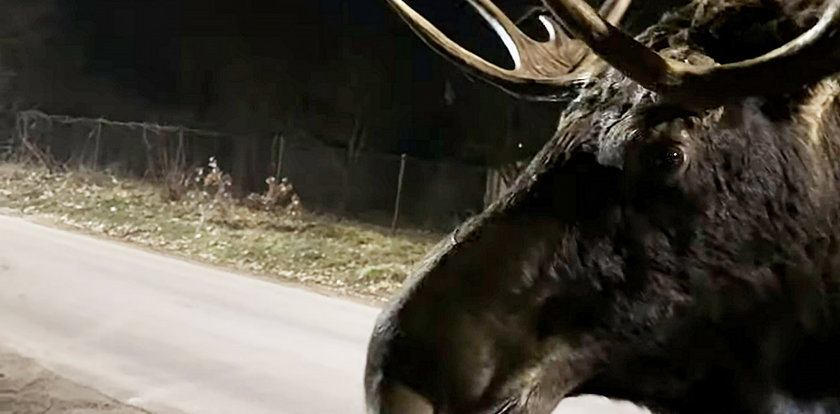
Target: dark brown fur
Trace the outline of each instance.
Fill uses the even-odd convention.
[[[371,343],[366,383],[371,407],[376,413],[383,388],[398,383],[426,397],[443,413],[546,413],[562,396],[589,393],[630,400],[662,413],[840,412],[840,303],[837,295],[840,288],[840,112],[836,100],[840,87],[832,78],[787,96],[758,96],[701,113],[660,105],[656,96],[612,70],[584,89],[562,114],[558,132],[531,164],[511,193],[442,242],[408,284],[406,290],[383,315]],[[809,27],[819,15],[821,1],[711,0],[695,2],[646,31],[639,39],[673,57],[724,62],[756,56],[786,42]],[[680,147],[688,162],[670,169],[656,165],[660,149]]]

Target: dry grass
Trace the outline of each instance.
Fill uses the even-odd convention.
[[[435,235],[417,234],[391,236],[382,229],[304,213],[296,215],[252,210],[232,200],[221,200],[201,191],[192,191],[177,201],[169,201],[161,195],[162,189],[146,182],[119,178],[108,174],[84,171],[51,174],[47,169],[0,163],[0,206],[17,210],[24,214],[42,216],[72,227],[195,259],[292,281],[328,287],[341,293],[380,298],[388,296],[401,284],[412,266],[436,241]]]

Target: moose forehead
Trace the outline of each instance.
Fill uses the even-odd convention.
[[[840,92],[840,82],[831,76],[804,90],[803,95],[745,98],[741,101],[702,111],[693,111],[677,105],[658,103],[656,95],[616,73],[609,73],[595,85],[584,91],[568,105],[560,120],[555,145],[549,143],[550,151],[566,151],[573,148],[579,148],[596,154],[600,163],[620,168],[627,144],[645,139],[666,138],[689,143],[702,136],[712,140],[716,137],[715,131],[735,131],[744,136],[756,135],[761,132],[750,128],[756,125],[749,120],[760,120],[770,129],[777,133],[789,135],[789,141],[802,144],[812,150],[826,151],[826,130],[836,122],[835,105]],[[780,107],[784,113],[778,114]],[[705,131],[702,135],[695,133]]]
[[[562,116],[554,139],[547,144],[542,154],[537,157],[537,164],[548,165],[554,164],[572,151],[582,151],[594,154],[601,165],[624,169],[625,151],[629,144],[661,139],[686,142],[692,139],[688,132],[690,126],[701,123],[714,125],[722,110],[718,108],[701,113],[688,110],[680,106],[655,102],[658,96],[615,72],[604,75],[598,83],[582,91],[580,95],[568,105]]]
[[[749,98],[701,112],[688,111],[678,106],[657,103],[657,96],[620,77],[609,73],[598,84],[586,90],[564,112],[556,135],[535,159],[531,170],[524,176],[532,181],[557,168],[576,150],[594,154],[598,163],[627,173],[628,149],[659,141],[678,142],[686,152],[687,160],[694,166],[691,181],[710,180],[744,181],[743,186],[768,190],[763,194],[769,197],[786,185],[795,185],[799,194],[809,200],[814,206],[823,205],[835,192],[833,179],[837,166],[834,161],[838,148],[832,137],[840,124],[836,106],[840,85],[836,78],[829,77],[798,94],[775,97]],[[733,161],[739,168],[753,171],[737,173],[724,167]],[[689,177],[676,177],[682,181]]]

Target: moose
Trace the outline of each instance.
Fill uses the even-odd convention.
[[[526,35],[492,0],[467,0],[508,44],[515,64],[512,70],[490,63],[454,42],[402,0],[386,0],[426,43],[464,70],[520,98],[550,101],[572,96],[560,115],[557,130],[508,192],[480,215],[467,221],[435,247],[380,316],[370,340],[365,377],[368,412],[380,414],[527,414],[550,413],[564,397],[591,394],[634,402],[657,413],[840,413],[840,206],[840,31],[840,0],[696,0],[668,12],[634,38],[619,27],[631,1],[609,0],[597,11],[584,0],[543,0],[547,42]]]

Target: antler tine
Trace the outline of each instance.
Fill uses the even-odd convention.
[[[636,41],[602,18],[582,0],[543,0],[545,5],[551,10],[567,30],[584,42],[598,55],[618,70],[647,89],[660,93],[665,99],[698,109],[716,106],[732,99],[739,99],[746,96],[788,92],[840,71],[840,0],[830,0],[825,12],[819,22],[811,29],[785,45],[759,57],[734,63],[719,65],[697,66],[666,58]]]
[[[598,71],[604,66],[604,62],[591,52],[591,50],[579,41],[571,38],[566,34],[566,30],[550,15],[540,15],[539,20],[544,26],[549,35],[548,43],[553,43],[558,53],[564,57],[570,72],[593,74]],[[608,22],[617,26],[623,18],[633,0],[606,0],[602,5],[599,12]],[[535,11],[532,9],[526,16],[530,15]],[[534,41],[526,36],[527,41],[534,42]],[[535,58],[540,59],[539,54]]]
[[[606,0],[599,10],[600,15],[609,23],[616,26],[620,23],[630,6],[633,0]]]
[[[529,57],[527,53],[521,53],[531,47],[533,40],[526,36],[510,18],[490,0],[466,0],[469,4],[473,6],[503,41],[514,63],[515,68],[519,69]]]
[[[523,39],[527,39],[527,37],[509,17],[490,0],[466,0],[481,14],[488,23],[493,24],[499,24],[506,34],[514,38]]]
[[[446,57],[455,61],[459,66],[466,67],[479,71],[492,78],[504,79],[511,76],[511,71],[500,68],[467,50],[453,41],[426,19],[401,0],[387,0],[390,4],[410,27],[428,44],[434,49]]]
[[[614,26],[618,26],[632,3],[632,0],[607,0],[602,5],[599,11],[600,16],[604,16],[605,21]],[[596,53],[592,53],[591,48],[584,48],[587,52],[584,58],[578,64],[576,70],[592,72],[597,72],[604,68],[606,64]]]
[[[546,6],[569,32],[585,43],[597,54],[611,65],[646,88],[658,91],[662,89],[660,84],[669,72],[670,67],[667,61],[657,53],[642,45],[603,19],[587,4],[582,0],[542,0]]]
[[[538,18],[541,23],[542,23],[549,35],[549,42],[556,42],[558,47],[564,43],[570,41],[571,39],[567,34],[564,28],[554,19],[549,15],[542,14]]]
[[[452,40],[402,0],[388,0],[389,3],[419,36],[436,51],[465,70],[488,82],[500,87],[515,96],[535,100],[556,100],[562,93],[565,86],[590,76],[589,72],[571,70],[584,58],[585,45],[576,41],[571,42],[564,36],[559,36],[552,42],[545,43],[535,41],[523,33],[510,18],[503,13],[491,0],[467,0],[491,26],[504,42],[515,63],[515,68],[511,70],[502,68],[465,49]],[[630,0],[608,0],[613,3],[621,3]],[[565,41],[558,46],[558,39],[562,37]],[[611,7],[608,17],[614,14]]]

